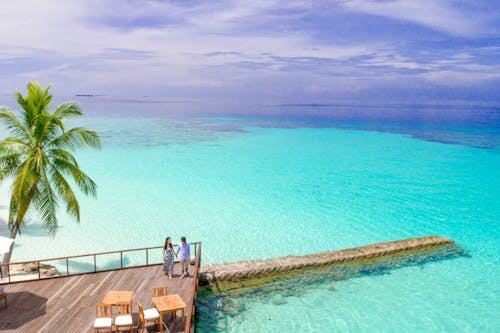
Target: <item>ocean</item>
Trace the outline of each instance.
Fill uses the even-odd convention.
[[[77,224],[61,210],[59,231],[52,239],[36,221],[36,213],[31,212],[15,244],[13,260],[18,261],[159,245],[170,235],[176,242],[181,236],[203,243],[202,263],[211,263],[313,253],[405,238],[435,235],[451,238],[467,252],[466,256],[400,268],[381,274],[369,274],[341,281],[325,279],[291,281],[286,292],[273,292],[272,288],[207,296],[198,315],[200,332],[281,332],[294,330],[308,332],[363,332],[430,331],[491,332],[500,330],[500,261],[498,253],[500,246],[500,110],[499,106],[454,104],[448,105],[275,104],[243,107],[211,104],[144,99],[135,101],[88,98],[79,99],[87,116],[74,123],[99,131],[103,144],[101,151],[85,150],[76,153],[80,165],[98,184],[97,200],[80,196],[81,223]],[[0,207],[5,219],[8,184],[1,184]],[[227,311],[231,306],[239,311]]]

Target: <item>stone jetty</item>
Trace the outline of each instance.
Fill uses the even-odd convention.
[[[318,268],[330,265],[343,265],[351,263],[356,264],[376,261],[390,257],[409,255],[420,252],[431,251],[447,245],[454,245],[453,240],[437,236],[428,236],[419,238],[413,238],[389,242],[382,242],[359,247],[318,253],[301,256],[292,256],[292,255],[264,260],[248,260],[229,263],[204,265],[200,272],[200,285],[210,285],[213,290],[215,285],[219,290],[223,289],[227,290],[264,283],[269,279],[294,275],[300,271],[306,269]]]
[[[40,276],[45,278],[50,277],[60,276],[60,274],[56,267],[47,264],[43,264],[37,265],[34,261],[33,263],[15,264],[11,265],[10,270],[11,277],[14,281],[16,276],[20,276],[31,275],[40,273]],[[40,272],[37,271],[40,270]]]

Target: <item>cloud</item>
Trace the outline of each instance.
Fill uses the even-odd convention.
[[[300,93],[313,98],[318,94],[352,92],[377,87],[384,88],[388,78],[406,85],[411,78],[441,85],[467,85],[466,74],[479,83],[497,80],[496,75],[487,75],[488,71],[499,71],[494,59],[498,59],[499,49],[491,46],[495,37],[483,37],[496,28],[490,12],[483,9],[480,1],[472,20],[463,6],[447,1],[370,1],[366,0],[348,1],[227,1],[212,2],[190,1],[100,1],[94,0],[52,1],[21,0],[2,4],[0,32],[0,92],[7,92],[23,88],[26,80],[37,80],[43,83],[55,83],[54,88],[69,94],[92,92],[114,95],[177,94],[191,96],[196,93],[208,95],[267,94],[272,90],[283,98]]]
[[[486,27],[480,16],[470,15],[474,12],[469,8],[460,8],[460,4],[451,1],[443,0],[421,0],[417,1],[409,0],[388,0],[384,1],[368,0],[352,0],[345,2],[345,7],[351,10],[358,11],[372,15],[377,15],[386,17],[397,20],[409,21],[457,36],[472,37],[484,35]]]

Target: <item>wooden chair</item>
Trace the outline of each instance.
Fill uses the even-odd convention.
[[[148,326],[149,323],[157,324],[158,328],[158,331],[161,332],[162,330],[159,312],[154,308],[144,310],[142,306],[139,301],[137,301],[137,305],[139,310],[139,320],[142,324],[142,326],[141,333],[144,332],[145,326]]]
[[[119,303],[115,306],[118,307],[118,314],[132,314],[132,303]]]
[[[93,329],[94,327],[94,333],[104,330],[108,331],[108,332],[112,333],[112,327],[113,321],[111,317],[111,313],[109,305],[103,304],[97,304],[96,307],[96,320],[95,318]]]
[[[167,286],[161,286],[157,287],[154,287],[153,290],[153,297],[165,296],[168,295],[168,290]]]
[[[122,330],[126,329],[130,330],[130,333],[133,333],[134,325],[133,327],[132,311],[131,307],[129,303],[123,303],[121,304],[117,304],[119,308],[119,315],[115,317],[114,323],[115,327],[115,332],[117,333]]]

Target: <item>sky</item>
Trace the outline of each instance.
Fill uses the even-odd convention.
[[[80,94],[99,94],[117,97],[163,97],[175,99],[217,98],[234,100],[287,102],[294,103],[322,103],[342,100],[427,102],[438,101],[468,101],[482,103],[500,103],[500,0],[418,0],[352,0],[310,1],[282,0],[223,1],[55,0],[1,0],[0,5],[0,96],[11,96],[15,90],[24,91],[27,81],[39,81],[42,85],[53,84],[52,93],[65,96]]]

